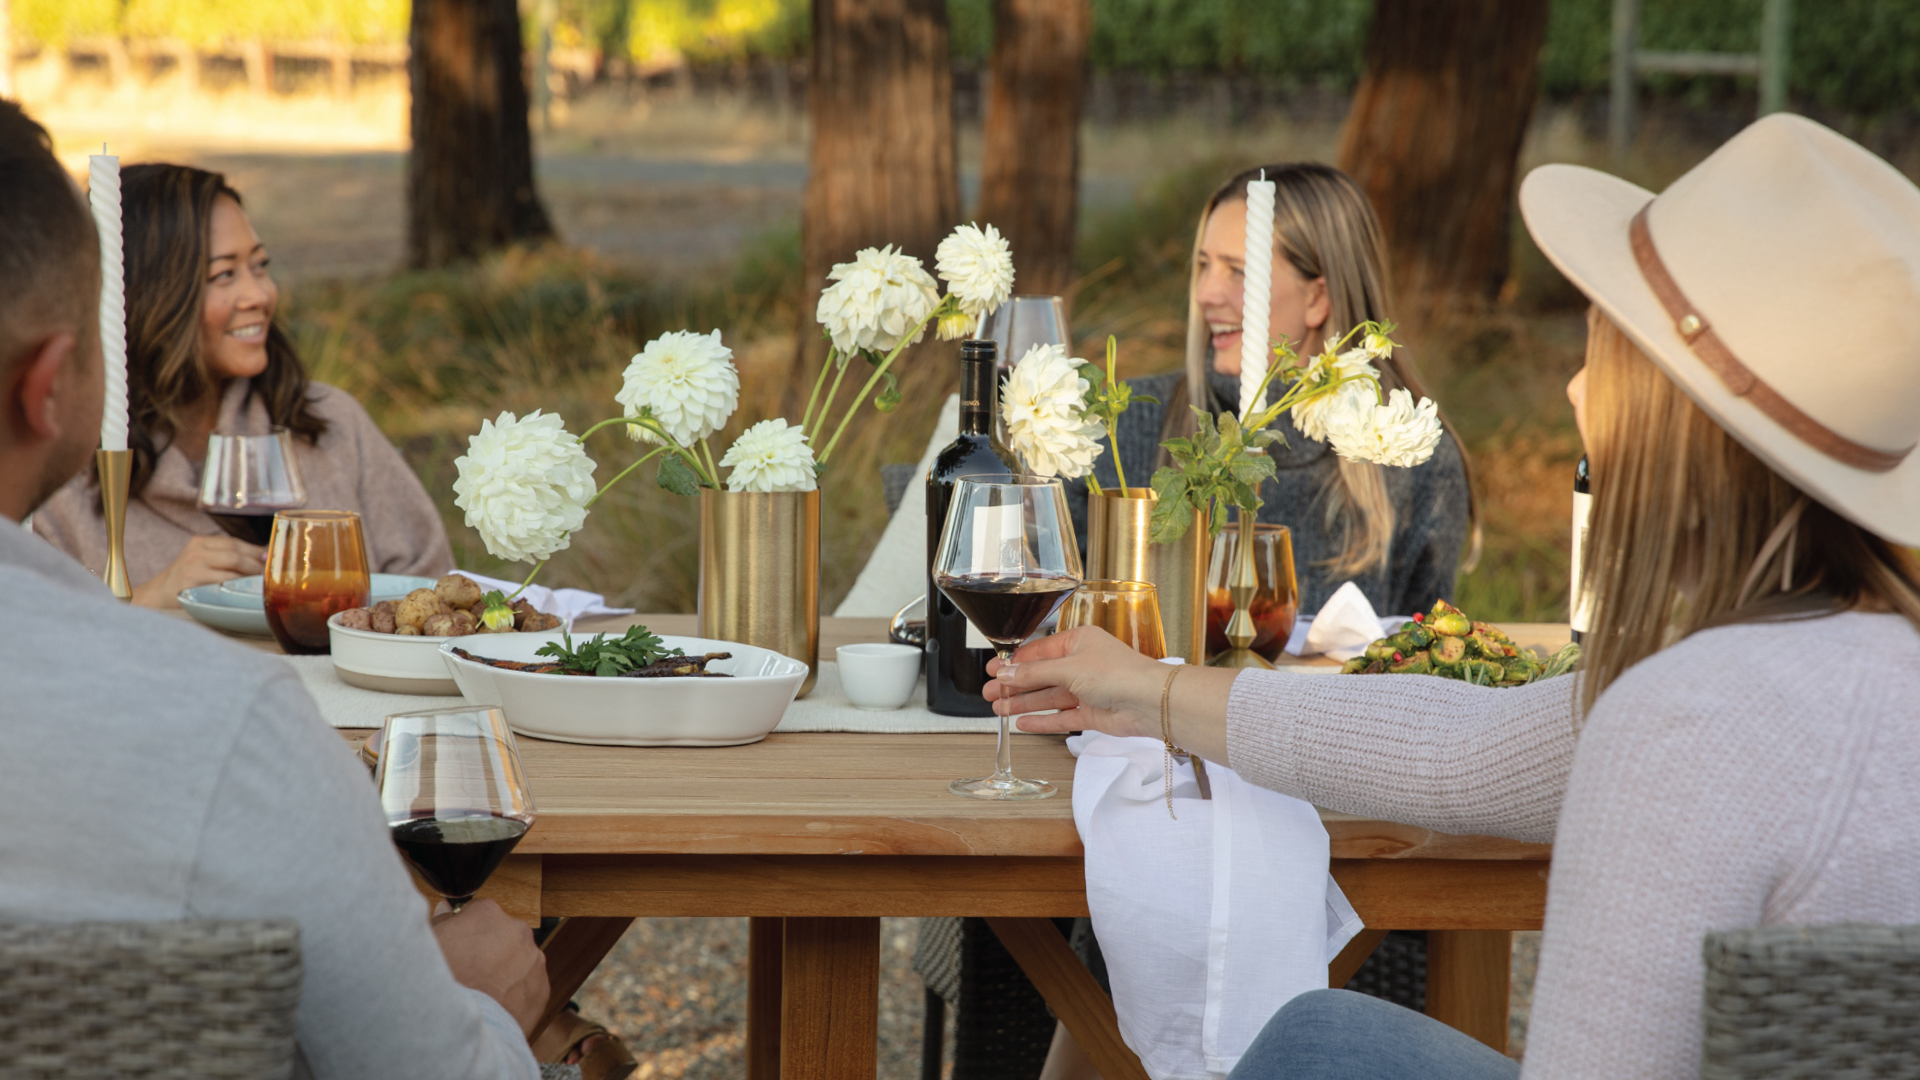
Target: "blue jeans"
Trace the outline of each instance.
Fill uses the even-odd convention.
[[[1293,998],[1274,1015],[1242,1056],[1229,1080],[1515,1080],[1520,1074],[1519,1064],[1474,1039],[1421,1014],[1377,998],[1343,990],[1314,990]]]

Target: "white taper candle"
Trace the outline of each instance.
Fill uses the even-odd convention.
[[[128,448],[129,418],[124,267],[119,157],[102,154],[89,156],[89,202],[100,238],[102,274],[100,317],[106,383],[100,449],[122,451]]]
[[[1243,420],[1266,402],[1259,400],[1258,391],[1267,374],[1271,358],[1269,331],[1274,215],[1276,184],[1265,179],[1263,170],[1260,179],[1250,181],[1247,186],[1240,382],[1240,415]]]

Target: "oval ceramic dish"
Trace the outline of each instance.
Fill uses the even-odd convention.
[[[342,627],[339,613],[328,620],[332,663],[337,676],[345,683],[365,689],[391,693],[433,696],[453,696],[461,693],[440,654],[440,645],[451,639],[447,636],[405,636]],[[523,635],[537,640],[536,644],[561,638],[560,630]],[[510,635],[488,635],[484,637],[524,636],[517,633]]]
[[[522,673],[462,659],[451,652],[456,647],[493,659],[533,662],[545,659],[534,654],[550,634],[475,635],[448,640],[439,647],[446,665],[469,703],[501,705],[515,733],[558,741],[625,746],[729,746],[760,741],[777,726],[807,673],[805,664],[769,650],[727,641],[664,636],[664,644],[692,655],[730,651],[732,658],[711,663],[709,669],[732,677],[621,678]]]

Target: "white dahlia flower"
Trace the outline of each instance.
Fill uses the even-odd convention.
[[[1387,402],[1364,409],[1354,408],[1338,410],[1328,418],[1328,441],[1337,453],[1350,460],[1369,461],[1388,466],[1409,467],[1423,463],[1431,457],[1443,431],[1435,401],[1422,398],[1417,405],[1408,389],[1394,389]]]
[[[835,349],[845,358],[859,350],[882,355],[892,352],[941,302],[937,287],[919,260],[889,247],[861,249],[852,263],[836,264],[827,276],[832,283],[822,292],[816,313],[817,321],[827,330]],[[924,334],[924,326],[907,343],[918,342]]]
[[[1078,370],[1083,361],[1069,357],[1063,345],[1033,345],[1015,366],[1001,400],[1011,448],[1021,456],[1030,472],[1047,477],[1058,475],[1069,479],[1087,475],[1103,448],[1097,440],[1105,429],[1085,415],[1085,399],[1090,385]]]
[[[733,470],[728,479],[728,489],[737,492],[801,492],[815,490],[817,483],[813,451],[803,429],[789,426],[785,419],[775,418],[762,421],[747,428],[718,463]]]
[[[1290,413],[1296,427],[1308,438],[1325,442],[1334,416],[1369,411],[1380,403],[1378,382],[1368,379],[1357,379],[1342,384],[1333,390],[1297,403],[1291,408]]]
[[[652,416],[682,447],[688,447],[724,425],[738,404],[739,380],[730,349],[722,344],[719,329],[707,334],[685,331],[669,332],[648,343],[632,359],[623,376],[623,385],[615,396],[627,417]],[[660,438],[639,425],[627,425],[627,432],[635,439],[658,445]]]
[[[568,547],[571,535],[583,525],[587,516],[586,504],[597,492],[593,477],[595,466],[576,437],[565,430],[560,416],[535,411],[520,419],[505,411],[492,421],[483,420],[480,431],[469,440],[468,453],[456,459],[455,504],[465,511],[465,524],[479,532],[489,553],[510,561],[541,561]]]
[[[949,294],[957,300],[965,320],[941,320],[940,336],[948,340],[977,332],[983,319],[1011,297],[1014,278],[1014,271],[1009,244],[990,223],[983,229],[970,224],[957,227],[936,249],[936,268],[941,279],[947,283]]]

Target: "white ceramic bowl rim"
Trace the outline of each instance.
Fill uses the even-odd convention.
[[[837,647],[835,655],[848,654],[861,657],[882,658],[913,656],[917,657],[923,654],[923,650],[914,646],[895,643],[856,643]]]
[[[734,651],[736,661],[749,661],[753,654],[760,654],[773,659],[778,670],[759,675],[730,675],[727,681],[736,685],[790,679],[796,674],[804,674],[808,667],[805,663],[760,647],[714,639],[689,638],[663,634],[663,640],[670,643],[702,642],[723,647],[712,651]],[[443,638],[440,650],[450,663],[473,664],[478,662],[455,655],[452,650],[457,647],[486,659],[531,662],[532,656],[524,660],[513,656],[490,655],[481,647],[507,635],[468,635],[463,637]],[[582,676],[523,671],[480,664],[500,676],[563,681],[575,684]],[[656,681],[651,679],[595,679],[594,683],[617,683],[635,686],[645,686]]]
[[[329,618],[327,625],[331,631],[352,637],[381,642],[404,642],[410,644],[432,643],[436,645],[456,638],[449,635],[430,636],[424,635],[402,635],[345,627],[339,621],[344,612],[338,612]]]

